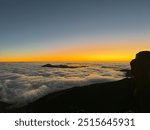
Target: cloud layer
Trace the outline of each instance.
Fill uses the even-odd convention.
[[[70,69],[48,68],[39,67],[44,64],[42,64],[42,63],[0,63],[0,100],[6,102],[11,103],[18,106],[27,104],[34,101],[43,96],[49,93],[50,93],[73,87],[79,87],[95,83],[99,83],[113,81],[121,79],[124,77],[124,73],[117,70],[122,69],[128,68],[130,67],[126,64],[85,64],[89,67],[82,68]]]

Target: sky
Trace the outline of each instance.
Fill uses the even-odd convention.
[[[142,50],[150,50],[150,14],[149,16],[150,8],[150,0],[0,0],[0,62],[40,61],[44,61],[60,62],[64,61],[81,62],[90,62],[113,61],[129,61],[134,58],[136,53]]]

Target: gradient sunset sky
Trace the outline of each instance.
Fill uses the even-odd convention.
[[[88,61],[129,61],[133,58],[138,51],[145,50],[150,50],[150,0],[0,0],[0,62],[25,61],[51,61],[55,62],[70,61],[77,61],[81,62]]]

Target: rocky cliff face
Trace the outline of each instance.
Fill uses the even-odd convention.
[[[144,85],[150,85],[150,51],[142,51],[136,54],[136,58],[132,60],[130,64],[131,64],[131,69],[134,77],[135,83],[136,81],[136,86],[139,87],[144,87]]]
[[[138,53],[137,52],[135,59],[134,59],[130,62],[131,66],[131,69],[133,74],[133,78],[135,93],[134,91],[135,102],[137,106],[138,112],[150,112],[150,51],[142,51]]]

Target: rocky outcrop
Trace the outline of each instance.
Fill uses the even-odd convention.
[[[137,87],[142,87],[142,89],[145,85],[147,85],[145,86],[150,85],[150,51],[142,51],[136,54],[136,58],[134,59],[130,62],[131,66],[131,68],[134,78]]]
[[[133,80],[135,92],[134,91],[134,96],[135,102],[137,107],[136,107],[138,112],[150,112],[150,51],[142,51],[138,53],[137,52],[135,59],[134,59],[129,63],[131,64],[131,68],[133,75]]]

